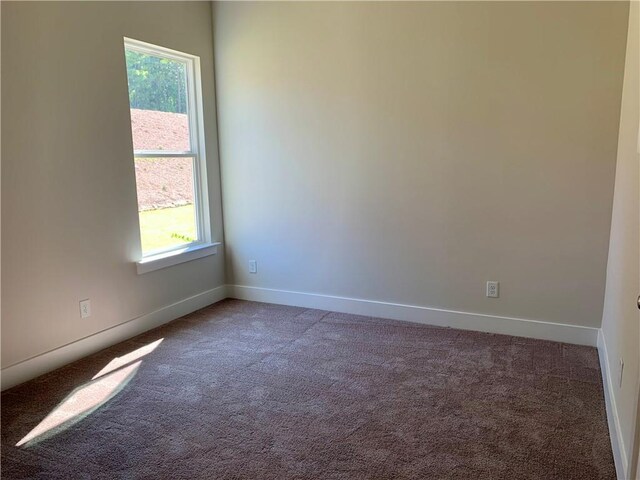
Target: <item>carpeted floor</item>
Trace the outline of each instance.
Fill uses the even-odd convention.
[[[231,300],[224,301],[3,393],[2,397],[2,478],[191,479],[570,479],[615,478],[597,354],[594,348],[442,328],[314,310]]]

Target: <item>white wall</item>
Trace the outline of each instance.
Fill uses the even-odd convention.
[[[639,73],[640,53],[639,43],[640,7],[639,2],[631,2],[621,114],[612,220],[602,332],[607,356],[605,366],[609,367],[612,391],[613,407],[609,413],[617,416],[619,440],[622,452],[623,471],[638,453],[632,451],[635,428],[636,400],[639,377],[639,362],[640,317],[635,301],[640,292],[640,236],[639,232],[640,212],[639,162],[638,145],[640,107],[640,77]],[[622,387],[618,383],[620,358],[624,359]]]
[[[628,6],[621,2],[458,2],[246,3],[216,2],[214,6],[214,43],[223,183],[228,280],[231,284],[332,295],[597,327],[601,324],[614,177]],[[485,299],[485,281],[501,281],[501,299]],[[258,260],[258,275],[248,274],[248,260]]]
[[[214,239],[222,240],[222,230],[213,70],[211,7],[209,2],[168,3],[130,2],[3,2],[2,7],[2,362],[3,369],[35,356],[224,284],[223,253],[139,276],[134,263],[140,255],[136,194],[123,40],[125,36],[201,56],[211,215]],[[90,297],[93,311],[89,320],[80,320],[78,301]]]

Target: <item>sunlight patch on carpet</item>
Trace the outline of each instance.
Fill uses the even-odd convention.
[[[135,375],[142,362],[141,358],[155,350],[164,339],[160,339],[120,357],[116,357],[110,362],[87,383],[77,388],[34,428],[15,445],[28,447],[44,439],[51,437],[75,424],[85,418],[120,392]]]

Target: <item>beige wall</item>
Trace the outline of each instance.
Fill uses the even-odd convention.
[[[598,327],[601,321],[614,178],[628,4],[607,2],[277,3],[218,3],[213,6],[219,119],[229,283],[435,307]],[[501,281],[501,299],[485,299],[485,281]],[[248,260],[257,259],[259,274],[248,275]]]
[[[640,260],[639,256],[640,240],[639,228],[640,214],[639,162],[638,145],[640,107],[640,76],[639,72],[640,54],[639,42],[640,8],[639,2],[631,2],[622,104],[613,208],[602,333],[605,341],[613,387],[613,398],[618,416],[624,452],[628,463],[639,453],[632,451],[635,424],[636,400],[639,377],[639,362],[640,316],[635,304],[640,291]],[[619,388],[619,358],[624,358],[623,383]]]
[[[214,92],[210,3],[86,2],[52,3],[2,3],[2,368],[223,284],[224,267],[222,254],[139,276],[133,263],[140,255],[135,183],[123,41],[125,36],[201,56],[209,182],[214,239],[222,239]],[[87,320],[80,320],[78,301],[88,297],[92,302],[93,315]]]

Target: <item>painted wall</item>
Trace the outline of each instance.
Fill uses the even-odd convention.
[[[227,249],[228,283],[323,294],[599,327],[602,316],[626,37],[628,3],[617,2],[250,3],[214,3],[214,42]],[[501,281],[500,299],[485,298],[485,281]],[[258,274],[248,274],[249,259],[258,261]]]
[[[640,337],[640,314],[636,306],[636,299],[640,292],[640,238],[639,229],[640,217],[639,156],[640,80],[639,68],[640,58],[640,3],[631,1],[619,138],[610,242],[602,332],[605,342],[613,389],[614,412],[618,417],[624,464],[629,464],[638,453],[632,452],[639,376],[639,359],[638,344]],[[619,358],[624,358],[622,387],[619,386]]]
[[[130,2],[3,2],[2,7],[2,367],[6,368],[18,362],[224,284],[223,253],[138,276],[134,262],[140,255],[135,182],[123,40],[125,36],[201,56],[209,184],[214,238],[221,241],[222,232],[213,69],[211,6],[209,2],[168,3]],[[93,313],[89,320],[80,320],[78,300],[91,298]]]

